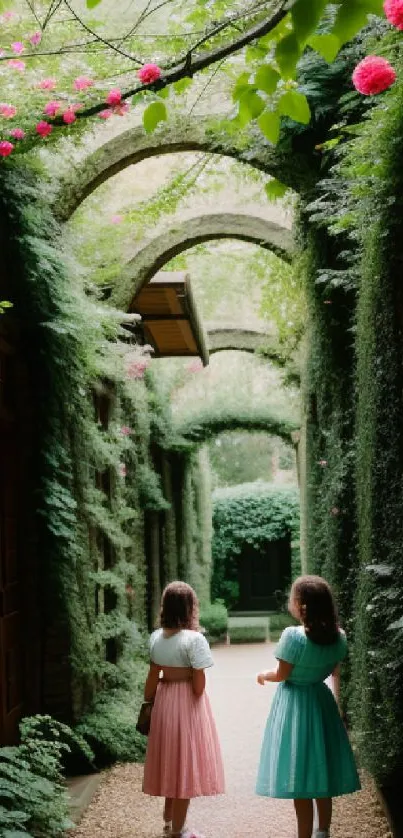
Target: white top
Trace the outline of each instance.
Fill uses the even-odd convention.
[[[213,660],[208,642],[200,632],[185,629],[168,636],[164,636],[164,630],[161,628],[152,633],[150,639],[150,651],[151,661],[159,666],[186,667],[190,667],[194,669],[204,669],[213,666]]]

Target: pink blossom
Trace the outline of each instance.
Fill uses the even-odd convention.
[[[385,0],[384,4],[384,8],[385,14],[390,23],[399,29],[403,31],[403,0]]]
[[[4,49],[0,49],[0,57],[4,57],[6,54],[5,50]]]
[[[121,91],[117,88],[113,88],[109,93],[106,99],[107,104],[113,107],[119,106],[121,102],[122,98],[122,96]]]
[[[123,436],[127,436],[131,435],[133,429],[128,426],[125,425],[121,427],[121,433]]]
[[[120,116],[123,116],[128,113],[130,109],[130,105],[126,102],[122,102],[120,105],[114,108],[114,113]]]
[[[26,65],[24,61],[17,59],[10,59],[7,63],[10,68],[15,69],[21,72],[25,72]]]
[[[25,51],[25,47],[23,43],[18,41],[13,43],[12,42],[11,47],[12,51],[16,53],[16,54],[20,54],[24,52]]]
[[[42,32],[38,31],[31,35],[29,39],[30,43],[34,46],[38,46],[41,42],[42,38]]]
[[[17,108],[9,104],[4,103],[0,103],[0,115],[6,118],[13,118],[17,113]]]
[[[39,135],[43,137],[47,136],[51,133],[53,129],[52,125],[45,121],[40,121],[36,126],[36,130]]]
[[[104,119],[109,119],[113,114],[113,110],[109,108],[110,109],[105,109],[98,113],[99,118]]]
[[[374,56],[367,56],[355,68],[352,78],[355,88],[364,95],[375,95],[386,90],[393,84],[396,79],[396,72],[388,61],[382,57]]]
[[[7,10],[9,11],[5,11],[1,17],[1,18],[3,22],[7,22],[11,20],[15,17],[16,17],[16,12],[11,10]]]
[[[0,155],[1,157],[5,157],[9,156],[14,149],[14,145],[11,142],[7,141],[1,141],[0,144]]]
[[[80,76],[75,79],[73,83],[73,88],[77,91],[85,90],[90,87],[94,84],[93,80],[85,76]]]
[[[56,100],[50,100],[45,106],[43,111],[45,115],[52,118],[56,116],[58,112],[61,108],[62,107],[62,103]]]
[[[39,82],[38,86],[40,89],[47,90],[52,90],[56,88],[56,80],[53,78],[46,78]]]
[[[25,131],[23,129],[19,128],[14,128],[9,132],[12,137],[16,140],[20,140],[24,139],[25,135]]]
[[[65,112],[63,114],[63,120],[66,124],[70,124],[77,120],[76,113],[75,114],[74,106],[69,106]]]
[[[142,379],[147,369],[149,364],[149,360],[139,360],[129,364],[127,368],[127,374],[129,378],[134,379]]]
[[[119,473],[121,477],[126,477],[127,473],[127,468],[125,464],[124,463],[120,463],[119,466]]]
[[[318,462],[318,464],[322,467],[326,467],[328,464],[327,460],[323,459],[320,459]]]
[[[114,224],[119,224],[124,220],[122,215],[113,215],[111,218],[111,223]]]
[[[150,84],[160,79],[162,74],[162,71],[160,67],[154,63],[146,63],[143,67],[139,69],[137,75],[140,81],[144,84]]]

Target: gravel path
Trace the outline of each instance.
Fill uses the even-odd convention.
[[[227,793],[224,797],[194,800],[190,807],[189,825],[205,834],[207,838],[250,838],[260,836],[267,838],[295,838],[296,834],[292,802],[258,798],[253,792],[260,744],[269,706],[275,689],[273,684],[260,689],[254,682],[256,670],[274,665],[271,646],[260,645],[223,647],[214,651],[216,665],[209,675],[208,687],[222,743],[226,771]],[[117,766],[108,773],[79,827],[72,834],[73,838],[161,838],[161,800],[144,797],[141,791],[142,767],[137,765]],[[371,781],[364,778],[364,789],[360,793],[336,800],[331,838],[392,838]]]

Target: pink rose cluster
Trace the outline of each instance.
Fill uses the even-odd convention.
[[[150,84],[155,82],[159,80],[162,75],[162,71],[160,67],[154,63],[146,63],[143,67],[139,69],[137,75],[140,81],[144,84]]]
[[[119,88],[114,88],[107,94],[106,103],[109,107],[103,110],[99,113],[99,117],[106,120],[115,114],[122,116],[126,114],[129,110],[129,104],[123,101],[121,92]]]
[[[127,368],[127,374],[130,379],[142,379],[149,365],[149,361],[145,359],[140,360],[136,361],[130,363]]]
[[[385,59],[379,56],[370,55],[363,59],[357,66],[354,71],[352,78],[355,89],[364,95],[375,95],[385,91],[392,86],[396,79],[396,72],[390,63]],[[384,0],[384,9],[386,17],[390,23],[398,29],[403,31],[403,0]]]

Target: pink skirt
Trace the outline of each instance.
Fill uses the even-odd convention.
[[[199,698],[195,696],[190,682],[159,683],[153,709],[144,772],[143,791],[148,795],[178,799],[188,799],[201,796],[210,796],[224,793],[224,773],[219,741],[209,699],[205,691]]]

